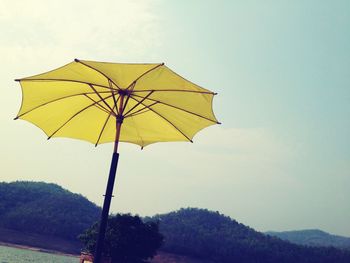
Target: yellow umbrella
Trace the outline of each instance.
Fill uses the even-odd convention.
[[[53,137],[63,137],[74,138],[88,141],[96,145],[109,142],[114,142],[114,149],[100,225],[100,232],[94,262],[99,262],[113,189],[115,176],[119,155],[117,150],[119,141],[137,144],[142,148],[150,144],[158,142],[181,141],[191,141],[195,134],[202,129],[211,125],[219,123],[214,115],[212,108],[213,98],[216,94],[193,83],[183,78],[168,68],[163,64],[136,64],[112,63],[89,61],[75,59],[74,61],[60,68],[41,74],[16,80],[20,82],[22,90],[22,104],[16,119],[21,119],[29,121],[44,131],[49,139]]]

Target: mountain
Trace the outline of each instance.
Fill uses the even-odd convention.
[[[335,247],[340,248],[350,249],[350,238],[341,236],[333,235],[323,231],[316,229],[310,230],[288,231],[281,232],[277,232],[271,231],[265,233],[269,235],[277,237],[281,239],[289,241],[292,243],[303,245],[324,247],[331,246]]]
[[[147,218],[143,220],[159,220],[159,229],[166,239],[161,252],[154,260],[154,263],[176,262],[197,263],[281,263],[350,263],[350,251],[343,250],[330,247],[307,247],[291,243],[256,231],[220,213],[196,208],[187,208],[176,211]],[[81,195],[72,193],[58,185],[39,182],[15,182],[11,183],[0,183],[0,242],[30,245],[45,249],[79,253],[80,244],[76,243],[76,237],[92,224],[99,219],[100,208]]]
[[[209,211],[205,209],[187,208],[165,214],[153,216],[144,220],[159,220],[160,232],[165,236],[165,242],[162,250],[169,253],[184,255],[220,263],[230,263],[234,262],[245,263],[296,263],[294,262],[303,263],[350,263],[350,252],[343,250],[332,248],[326,248],[306,247],[298,245],[261,233],[217,212]]]
[[[9,183],[4,182],[0,183],[0,228],[10,229],[24,232],[33,233],[58,237],[70,240],[77,240],[77,236],[80,234],[93,223],[99,219],[100,212],[100,208],[81,195],[73,193],[55,184],[51,184],[40,182],[17,181]]]

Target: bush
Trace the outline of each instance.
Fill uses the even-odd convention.
[[[109,216],[103,251],[103,255],[112,257],[112,263],[139,263],[146,262],[154,256],[156,252],[163,242],[163,237],[158,230],[158,222],[150,222],[144,223],[139,216],[133,216],[129,214],[119,214],[110,217]],[[86,251],[92,254],[94,253],[98,234],[98,223],[96,223],[78,237],[82,242]]]

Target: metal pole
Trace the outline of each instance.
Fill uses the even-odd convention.
[[[121,126],[123,122],[123,104],[124,96],[120,93],[120,100],[119,109],[117,117],[116,128],[116,134],[113,154],[112,159],[107,186],[105,194],[104,202],[101,217],[101,221],[99,227],[99,232],[95,251],[94,258],[94,263],[100,263],[101,261],[105,237],[110,206],[113,190],[116,174],[117,167],[119,158],[118,147],[121,129]]]
[[[104,242],[106,229],[110,206],[113,190],[114,183],[116,174],[117,164],[118,166],[119,153],[114,152],[113,154],[109,175],[107,186],[105,196],[102,213],[101,216],[101,221],[99,227],[99,233],[95,252],[94,259],[94,263],[100,263]]]

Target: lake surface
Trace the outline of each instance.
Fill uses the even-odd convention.
[[[0,246],[0,263],[78,263],[79,261],[78,257],[73,257],[51,254],[47,253],[28,250],[3,246]]]

